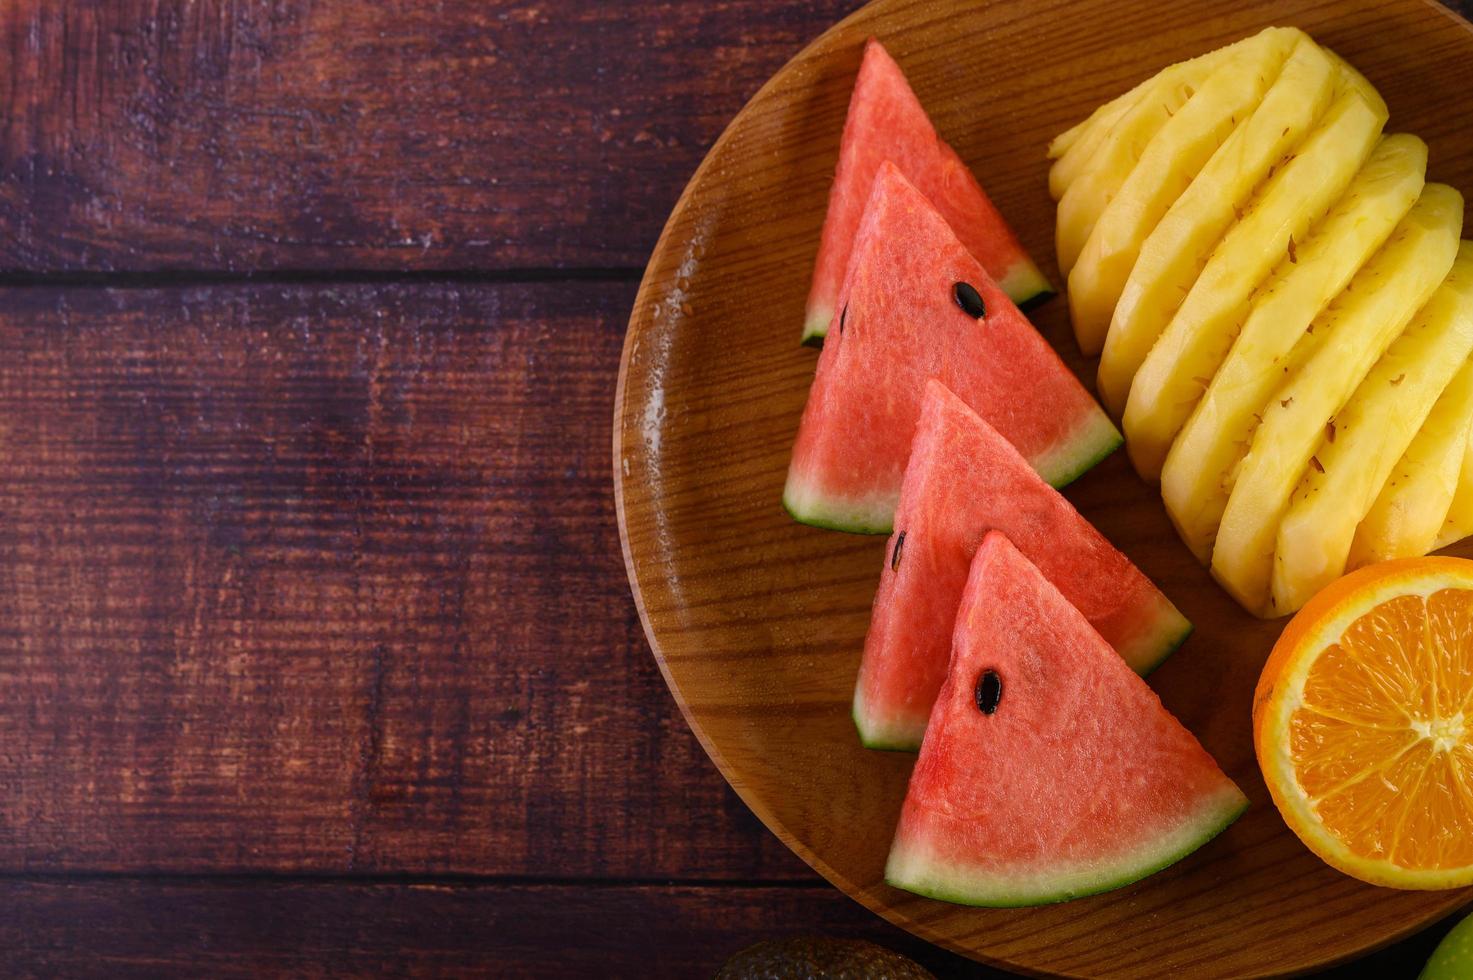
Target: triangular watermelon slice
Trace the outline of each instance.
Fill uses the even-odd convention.
[[[821,343],[830,326],[852,246],[875,175],[884,161],[892,161],[933,201],[960,238],[1018,304],[1052,291],[1048,282],[1037,269],[969,169],[940,137],[898,66],[876,39],[869,39],[849,107],[805,317],[804,343]]]
[[[883,568],[855,693],[854,718],[863,743],[872,748],[913,750],[920,745],[933,702],[945,679],[953,628],[973,554],[991,530],[1005,532],[1130,667],[1143,674],[1164,660],[1189,634],[1192,626],[1154,584],[1058,493],[1044,482],[1000,434],[939,382],[928,383],[895,522],[896,529]]]
[[[971,905],[1012,907],[1061,901],[1124,886],[1180,860],[1229,826],[1249,805],[1244,795],[1142,680],[1130,671],[1076,609],[1000,532],[987,535],[973,562],[957,620],[950,667],[913,772],[886,869],[887,883],[934,898]]]
[[[936,376],[987,419],[1055,486],[1067,483],[1120,445],[1119,431],[1046,342],[952,233],[944,219],[895,167],[885,163],[877,175],[841,297],[843,307],[836,330],[821,353],[793,453],[783,500],[798,521],[862,534],[889,532],[926,380]]]

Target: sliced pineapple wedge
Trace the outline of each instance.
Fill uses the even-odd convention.
[[[1335,63],[1348,86],[1359,93],[1380,114],[1387,115],[1389,110],[1380,94],[1370,82],[1353,66],[1329,48],[1322,48]]]
[[[1107,325],[1098,377],[1098,392],[1104,404],[1117,417],[1123,412],[1133,375],[1190,290],[1215,247],[1258,184],[1300,143],[1329,105],[1337,75],[1333,60],[1307,37],[1302,38],[1256,110],[1234,130],[1142,244],[1119,294]],[[1086,266],[1083,258],[1069,278],[1070,309],[1083,301],[1076,296],[1075,279]],[[1110,212],[1106,212],[1085,250],[1090,252]],[[1074,322],[1077,335],[1084,332],[1078,312]],[[1101,315],[1102,307],[1087,312],[1092,316]],[[1189,106],[1208,91],[1206,85]]]
[[[1123,117],[1141,102],[1142,98],[1166,72],[1175,72],[1187,85],[1200,85],[1216,67],[1245,42],[1239,41],[1189,60],[1171,65],[1096,109],[1088,118],[1055,137],[1048,149],[1048,157],[1056,162],[1050,167],[1049,182],[1050,193],[1056,201],[1061,199],[1072,183],[1096,162],[1101,144]]]
[[[1289,499],[1325,434],[1327,424],[1414,315],[1425,304],[1450,269],[1457,254],[1463,214],[1463,196],[1447,185],[1427,184],[1417,202],[1380,251],[1356,274],[1345,290],[1312,325],[1301,354],[1292,355],[1288,380],[1270,399],[1234,481],[1212,553],[1211,573],[1244,607],[1262,616],[1277,615],[1269,588],[1277,531]]]
[[[1342,194],[1374,146],[1386,118],[1355,91],[1347,91],[1332,106],[1319,127],[1301,144],[1295,156],[1253,197],[1243,218],[1223,237],[1184,302],[1153,346],[1130,385],[1123,420],[1129,454],[1138,472],[1147,479],[1158,480],[1164,459],[1175,437],[1221,363],[1248,314],[1250,296],[1282,259],[1295,260],[1294,248]]]
[[[1184,541],[1203,564],[1209,563],[1214,538],[1231,489],[1230,475],[1247,450],[1257,418],[1284,377],[1283,363],[1309,326],[1363,264],[1383,244],[1423,190],[1427,153],[1425,143],[1413,136],[1398,133],[1382,140],[1341,198],[1298,248],[1294,262],[1285,257],[1268,281],[1255,293],[1247,321],[1228,355],[1171,447],[1161,474],[1161,490],[1168,512]]]
[[[1135,88],[1127,93],[1097,107],[1088,117],[1055,136],[1050,142],[1046,151],[1046,158],[1050,160],[1059,159],[1084,135],[1100,124],[1102,119],[1113,112],[1118,113],[1120,104],[1135,95]]]
[[[1175,115],[1161,127],[1119,189],[1100,214],[1068,279],[1068,299],[1076,338],[1086,355],[1100,352],[1123,286],[1136,262],[1143,241],[1227,139],[1257,107],[1282,70],[1286,59],[1301,40],[1313,45],[1301,31],[1282,29],[1261,32],[1217,67]],[[1280,136],[1281,126],[1270,132],[1260,130],[1257,138]],[[1328,77],[1329,61],[1320,55]],[[1273,159],[1262,164],[1265,171]]]
[[[1470,432],[1469,443],[1462,460],[1456,489],[1443,524],[1434,543],[1434,549],[1441,549],[1473,535],[1473,432]]]
[[[1100,213],[1122,184],[1155,134],[1188,101],[1196,86],[1185,79],[1184,69],[1168,69],[1153,79],[1140,100],[1126,112],[1093,147],[1079,146],[1081,169],[1059,198],[1056,218],[1055,247],[1060,269],[1066,276],[1071,270]],[[1058,164],[1067,171],[1069,156]]]
[[[1188,100],[1211,72],[1218,60],[1206,56],[1166,68],[1145,84],[1137,101],[1109,130],[1085,160],[1085,165],[1060,199],[1056,219],[1056,248],[1060,269],[1066,275],[1070,272],[1102,211],[1122,185],[1157,132]],[[1223,53],[1255,39],[1251,38],[1213,53],[1219,60]]]
[[[1057,160],[1067,155],[1085,138],[1099,135],[1102,130],[1106,131],[1128,110],[1139,101],[1141,95],[1160,72],[1139,83],[1126,92],[1097,107],[1088,117],[1059,134],[1051,140],[1046,153],[1048,159]],[[1214,62],[1220,58],[1219,49],[1187,61],[1210,60]],[[1164,71],[1186,62],[1167,66]]]
[[[1075,124],[1052,139],[1046,151],[1046,158],[1050,160],[1061,159],[1083,137],[1097,132],[1102,126],[1106,127],[1113,124],[1116,119],[1138,99],[1140,89],[1146,83],[1142,82],[1131,90],[1099,106],[1085,119]]]
[[[1437,403],[1357,530],[1347,565],[1352,568],[1392,558],[1420,556],[1432,550],[1451,510],[1469,441],[1469,429],[1473,422],[1473,361],[1464,364]]]
[[[1450,273],[1403,333],[1394,340],[1325,429],[1324,438],[1294,493],[1278,532],[1272,576],[1273,609],[1280,614],[1297,610],[1319,590],[1344,573],[1355,533],[1436,403],[1473,350],[1473,243],[1462,242]],[[1429,545],[1437,529],[1434,525],[1427,537]]]
[[[1086,121],[1088,125],[1070,146],[1050,168],[1049,177],[1049,193],[1055,201],[1060,200],[1080,174],[1094,162],[1101,144],[1124,115],[1139,103],[1139,90],[1133,90],[1125,96],[1103,106]]]

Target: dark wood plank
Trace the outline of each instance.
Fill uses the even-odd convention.
[[[707,761],[669,697],[642,637],[619,554],[608,470],[614,370],[632,287],[620,283],[518,286],[248,287],[152,291],[18,289],[0,292],[0,743],[0,869],[395,871],[690,878],[807,878],[811,873],[751,816]]]
[[[727,120],[778,66],[821,30],[858,5],[857,0],[549,3],[530,0],[391,0],[369,3],[313,3],[308,0],[123,0],[59,4],[44,0],[17,0],[0,6],[0,40],[7,62],[0,85],[0,271],[312,268],[485,269],[643,265],[678,192]]]
[[[1013,975],[972,963],[904,933],[828,887],[479,885],[122,880],[0,882],[0,970],[6,977],[245,977],[431,976],[708,978],[729,955],[757,941],[807,934],[866,939],[916,959],[940,978],[983,980]],[[1454,920],[1447,921],[1400,945],[1322,975],[1327,980],[1413,976]]]
[[[760,940],[808,932],[871,940],[916,958],[942,977],[1004,977],[944,952],[889,925],[830,888],[478,886],[214,882],[173,883],[123,880],[103,882],[0,883],[0,972],[7,976],[128,977],[195,976],[219,977],[486,976],[514,978],[623,977],[707,978],[730,954]]]
[[[376,3],[312,3],[307,0],[115,0],[81,3],[17,0],[0,6],[0,40],[8,61],[0,80],[0,272],[192,269],[502,269],[642,266],[680,189],[724,124],[781,63],[858,4],[857,0],[549,3],[518,0],[386,0]],[[948,132],[970,147],[976,133]]]

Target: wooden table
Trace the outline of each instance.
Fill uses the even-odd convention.
[[[0,967],[5,976],[452,974],[700,976],[750,941],[804,930],[872,938],[915,955],[943,976],[990,975],[890,928],[823,883],[751,817],[704,756],[664,687],[641,634],[619,555],[609,475],[610,415],[620,343],[642,265],[679,190],[723,125],[767,76],[854,1],[400,0],[12,0],[0,8],[4,49],[0,224]],[[1380,968],[1410,975],[1437,939],[1436,929],[1376,958]]]

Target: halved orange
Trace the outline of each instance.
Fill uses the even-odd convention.
[[[1453,888],[1473,883],[1473,560],[1429,556],[1372,565],[1339,579],[1307,603],[1284,630],[1262,672],[1253,706],[1254,744],[1268,789],[1286,822],[1312,851],[1341,871],[1374,884],[1413,889]]]

